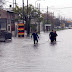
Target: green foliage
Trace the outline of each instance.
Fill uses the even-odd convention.
[[[31,18],[36,19],[39,21],[42,21],[43,19],[44,18],[40,17],[41,11],[40,13],[39,9],[36,8],[36,10],[33,5],[30,4],[28,7],[28,14],[27,16],[27,6],[24,7],[24,15],[25,17],[28,16],[28,15],[31,16]],[[22,19],[23,17],[23,8],[21,7],[16,6],[16,8],[14,8],[14,12],[18,15],[18,19]]]

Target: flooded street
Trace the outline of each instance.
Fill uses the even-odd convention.
[[[33,44],[33,40],[29,39],[31,38],[28,39],[24,38],[26,39],[20,38],[22,39],[18,38],[13,38],[12,41],[2,42],[0,42],[0,72],[72,72],[72,29],[68,29],[70,30],[57,31],[58,36],[57,38],[57,42],[53,44],[50,43],[49,37],[49,33],[43,33],[43,32],[38,36],[40,36],[39,43],[38,45],[34,46]]]

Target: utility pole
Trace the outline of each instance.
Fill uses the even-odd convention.
[[[38,2],[37,4],[37,10],[38,8]]]
[[[27,18],[28,16],[28,0],[27,1]]]
[[[13,10],[14,8],[14,0],[13,1]]]
[[[48,23],[48,5],[47,7],[47,25]]]
[[[30,34],[30,28],[29,19],[28,8],[28,0],[27,1],[27,23],[26,21],[27,25],[27,36],[31,35]]]
[[[23,25],[24,23],[24,0],[23,1]]]
[[[16,0],[15,1],[15,9],[16,7]]]
[[[54,11],[53,13],[53,29],[55,25],[54,15]]]
[[[39,34],[40,32],[40,2],[39,4]]]

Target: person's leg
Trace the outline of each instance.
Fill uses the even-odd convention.
[[[51,42],[53,42],[53,39],[51,39]]]
[[[35,43],[35,38],[34,40],[34,45]]]
[[[55,40],[56,42],[56,37]]]
[[[38,40],[37,38],[37,42],[38,44]]]
[[[50,39],[52,43],[52,38],[50,38]]]
[[[54,38],[52,38],[51,41],[52,43],[54,40]]]

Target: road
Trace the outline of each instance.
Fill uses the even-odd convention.
[[[39,44],[35,46],[34,47],[33,42],[30,38],[28,39],[24,38],[26,39],[20,38],[13,38],[12,41],[2,42],[0,42],[0,72],[72,72],[72,29],[67,30],[59,31],[56,33],[58,34],[57,41],[56,43],[52,44],[50,42],[48,34],[49,35],[48,33],[41,33],[40,35]]]

